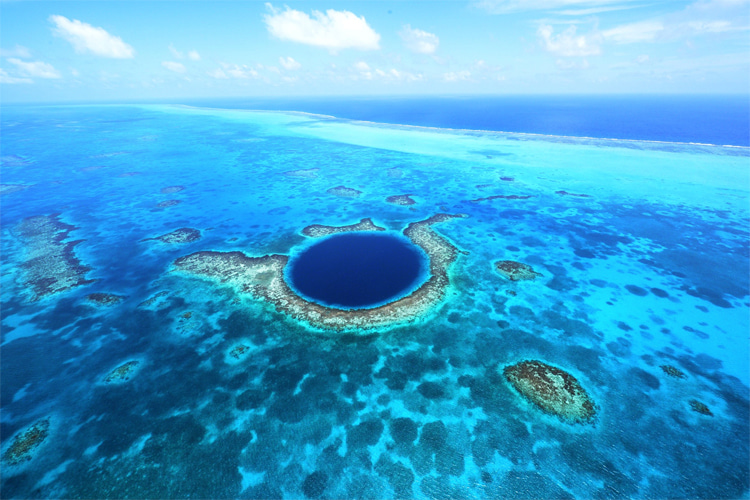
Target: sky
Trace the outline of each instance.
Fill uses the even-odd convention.
[[[651,0],[378,0],[342,1],[308,0],[284,3],[255,1],[0,1],[0,101],[5,102],[47,102],[260,96],[589,94],[624,93],[717,94],[750,92],[750,0],[655,1]]]

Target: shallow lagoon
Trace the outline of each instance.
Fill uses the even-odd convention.
[[[3,497],[414,497],[418,498],[551,497],[737,498],[748,493],[748,207],[748,148],[442,130],[362,123],[304,114],[232,111],[163,106],[4,108],[2,184],[2,233],[2,452],[9,450],[16,435],[42,419],[49,419],[48,435],[27,461],[2,467]],[[445,299],[413,321],[365,332],[332,333],[289,318],[265,302],[220,283],[173,271],[174,260],[198,251],[242,252],[249,256],[292,255],[311,243],[301,230],[315,223],[341,227],[368,218],[394,232],[439,213],[467,214],[432,228],[460,249]],[[503,377],[503,368],[526,359],[539,360],[573,374],[598,406],[591,424],[570,424],[544,412],[520,396]],[[29,269],[35,256],[79,259],[83,284],[36,299]],[[524,262],[542,275],[533,280],[512,282],[493,268],[500,259]],[[57,215],[58,226],[45,241],[23,224],[28,217]],[[385,199],[409,193],[416,204],[399,206]],[[355,197],[328,191],[340,185],[361,192]],[[120,298],[96,301],[95,292]]]

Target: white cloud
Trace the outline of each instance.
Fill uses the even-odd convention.
[[[188,58],[191,60],[197,61],[201,59],[201,57],[199,53],[195,50],[192,50],[188,52]]]
[[[406,24],[399,33],[406,47],[416,53],[431,54],[435,52],[439,44],[439,38],[434,34],[418,29],[412,29],[410,25]]]
[[[280,62],[281,66],[288,70],[295,70],[300,68],[301,66],[302,65],[291,57],[280,57]]]
[[[267,7],[271,13],[264,16],[265,23],[270,34],[280,39],[326,48],[332,51],[350,48],[361,50],[374,50],[379,48],[380,35],[373,30],[367,23],[364,17],[359,17],[348,11],[337,11],[329,8],[325,13],[313,10],[312,17],[303,12],[287,8],[283,11],[273,8],[271,4],[266,3]]]
[[[63,16],[53,15],[48,18],[56,27],[53,31],[56,35],[60,36],[72,44],[77,53],[89,52],[103,57],[124,59],[134,57],[135,53],[134,49],[119,37],[111,35],[101,27],[95,27],[77,20],[70,20]]]
[[[362,71],[369,71],[370,67],[367,63],[363,61],[359,61],[354,65],[357,70]]]
[[[186,67],[182,64],[178,62],[169,61],[165,61],[161,63],[163,67],[171,71],[178,73],[185,73],[186,71]]]
[[[207,72],[208,75],[214,78],[219,79],[227,79],[229,78],[225,72],[221,69],[218,68],[215,70]]]
[[[247,65],[230,64],[226,63],[220,63],[225,71],[225,73],[234,78],[243,79],[258,78],[259,74],[256,70]]]
[[[22,78],[10,76],[6,71],[0,68],[0,84],[14,84],[29,83],[33,83],[33,80],[26,78]]]
[[[580,70],[587,69],[589,66],[588,60],[584,59],[581,61],[574,61],[565,59],[559,59],[555,62],[558,68],[564,70]]]
[[[176,49],[173,44],[169,43],[171,44],[168,47],[169,50],[174,57],[178,59],[182,59],[184,57],[183,53]]]
[[[469,80],[471,76],[471,72],[463,70],[465,71],[452,72],[446,73],[443,76],[444,80],[449,82],[464,81]]]
[[[0,48],[0,57],[9,57],[26,58],[30,58],[31,54],[28,48],[19,45],[15,45],[14,49],[4,49]]]
[[[658,35],[664,31],[664,27],[663,23],[657,20],[648,20],[619,26],[612,29],[603,31],[602,36],[607,40],[620,44],[624,44],[653,41]]]
[[[537,34],[542,42],[545,49],[550,52],[562,56],[588,56],[601,54],[601,50],[597,42],[599,38],[598,34],[586,35],[576,35],[577,27],[574,25],[569,26],[566,30],[556,35],[553,32],[553,27],[549,25],[543,24],[538,27]]]
[[[7,61],[15,65],[26,76],[43,78],[48,79],[57,79],[61,77],[60,73],[51,65],[42,61],[26,62],[16,58],[8,58]]]

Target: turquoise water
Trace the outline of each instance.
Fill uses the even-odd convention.
[[[17,435],[41,419],[49,419],[49,434],[26,461],[2,466],[2,498],[50,497],[253,498],[732,498],[749,496],[749,286],[750,152],[748,148],[388,126],[298,114],[156,106],[6,107],[2,122],[2,332],[0,378],[2,453],[7,453]],[[301,231],[311,224],[344,226],[367,218],[393,232],[439,213],[467,214],[432,227],[460,250],[446,295],[429,313],[389,328],[339,333],[312,327],[233,287],[173,270],[174,259],[200,251],[244,252],[247,256],[294,255],[312,243]],[[519,395],[503,377],[503,368],[528,358],[543,361],[573,375],[598,406],[592,424],[571,424],[544,412]],[[67,250],[83,267],[82,284],[36,299],[32,278],[57,270],[63,244],[81,240]],[[24,231],[28,216],[53,216],[70,227],[57,242]],[[542,276],[512,283],[493,269],[499,260],[523,261]],[[126,381],[105,383],[112,370],[131,360],[139,365]],[[200,235],[175,244],[154,239],[185,227]],[[118,295],[122,301],[106,306],[86,299],[92,292]],[[386,202],[387,197],[407,194],[417,203],[405,207]],[[358,197],[338,196],[327,191],[340,185],[362,192]],[[661,366],[675,367],[684,377],[671,377]]]

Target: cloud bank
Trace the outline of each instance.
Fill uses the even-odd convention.
[[[55,26],[54,33],[70,42],[76,51],[82,53],[89,52],[102,57],[121,59],[133,58],[135,54],[134,49],[120,38],[112,35],[100,27],[96,27],[78,20],[71,20],[61,15],[53,15],[48,18]]]
[[[278,39],[326,48],[334,52],[343,49],[372,50],[379,49],[380,35],[369,26],[364,17],[359,17],[348,11],[337,11],[329,8],[325,13],[313,10],[312,17],[305,13],[288,7],[282,11],[274,8],[269,4],[265,4],[271,13],[264,16],[264,21],[270,34]]]

